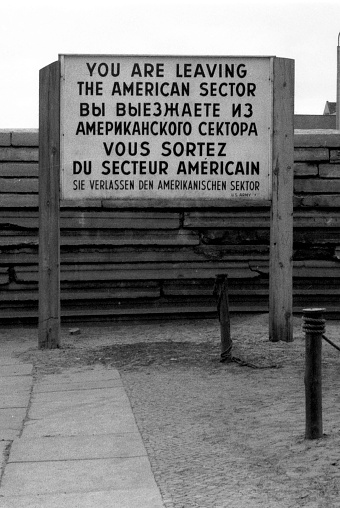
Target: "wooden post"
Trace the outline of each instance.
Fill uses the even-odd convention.
[[[39,340],[39,349],[47,348],[51,349],[59,347],[60,339],[60,266],[59,214],[60,136],[60,65],[58,61],[40,70],[39,77]]]
[[[323,434],[322,415],[322,336],[324,332],[324,324],[323,313],[325,309],[304,309],[304,327],[306,344],[305,345],[305,396],[306,418],[306,430],[305,435],[306,439],[316,439],[321,438]]]
[[[221,347],[221,362],[227,362],[227,363],[232,361],[232,343],[230,331],[230,324],[229,307],[228,296],[227,275],[217,275],[215,284],[215,288],[214,292],[218,299],[217,305],[217,309],[219,318],[220,325]]]
[[[336,102],[336,129],[340,131],[340,32],[338,35],[337,56],[337,83]]]
[[[269,282],[269,337],[271,341],[284,341],[289,342],[293,340],[292,314],[292,262],[293,240],[293,182],[294,160],[294,60],[273,58],[273,118],[272,199],[270,233],[270,259]]]

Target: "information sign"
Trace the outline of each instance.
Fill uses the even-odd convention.
[[[207,200],[271,200],[273,78],[271,57],[225,57],[60,55],[61,71],[61,195],[62,199],[81,200],[85,199],[142,200]]]
[[[116,210],[127,206],[133,213],[143,207],[163,209],[169,207],[188,211],[202,207],[223,209],[227,207],[270,207],[269,312],[269,340],[292,341],[292,284],[294,129],[294,60],[274,57],[227,57],[63,55],[57,60],[39,71],[39,348],[58,347],[60,331],[60,197],[63,207],[79,208],[82,215],[88,207]]]

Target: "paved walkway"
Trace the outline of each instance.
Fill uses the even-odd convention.
[[[149,460],[133,415],[129,401],[117,370],[98,367],[86,369],[71,369],[64,373],[45,376],[34,383],[32,364],[24,364],[9,355],[0,359],[0,444],[4,466],[0,490],[0,508],[160,508],[164,506],[150,467]]]
[[[72,336],[66,327],[62,329],[62,349],[49,352],[37,351],[36,328],[0,328],[0,454],[5,464],[0,484],[0,508],[108,508],[299,508],[339,508],[340,483],[339,352],[326,343],[323,347],[323,411],[324,439],[305,441],[304,378],[305,344],[300,318],[295,319],[294,343],[268,342],[268,316],[233,316],[231,329],[235,356],[263,367],[274,365],[281,368],[252,369],[219,362],[220,342],[218,324],[212,320],[192,320],[82,327],[80,336]],[[326,336],[339,344],[340,322],[327,322]],[[21,363],[15,355],[33,352],[39,368],[33,374],[32,366]],[[62,374],[41,374],[58,368]],[[97,363],[106,360],[106,369]]]

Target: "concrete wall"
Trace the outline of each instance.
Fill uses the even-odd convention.
[[[336,129],[336,115],[294,115],[294,125],[295,129]]]
[[[164,315],[178,317],[184,315],[209,316],[215,314],[216,304],[212,293],[216,273],[229,273],[230,310],[246,312],[268,310],[269,209],[204,209],[122,210],[111,208],[89,208],[67,207],[61,202],[61,261],[62,315],[64,320],[144,318]],[[340,277],[340,135],[336,130],[317,131],[295,130],[294,260],[294,310],[299,311],[304,307],[314,305],[327,307],[328,314],[335,316],[339,313]],[[0,319],[10,321],[37,319],[38,311],[38,130],[17,130],[0,131]]]

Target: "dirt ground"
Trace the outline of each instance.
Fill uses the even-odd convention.
[[[119,370],[148,453],[156,479],[168,508],[241,508],[340,507],[340,353],[323,340],[323,439],[305,440],[305,394],[304,389],[305,343],[300,318],[294,318],[294,343],[268,342],[268,315],[238,316],[232,316],[231,325],[234,355],[254,367],[220,363],[220,346],[219,323],[215,320],[173,320],[154,322],[80,325],[62,327],[61,349],[41,352],[37,347],[36,328],[2,328],[0,338],[3,345],[15,339],[21,343],[16,352],[25,361],[34,361],[36,377],[77,366],[83,370],[99,363]],[[326,335],[340,346],[340,322],[330,321],[326,323]]]

